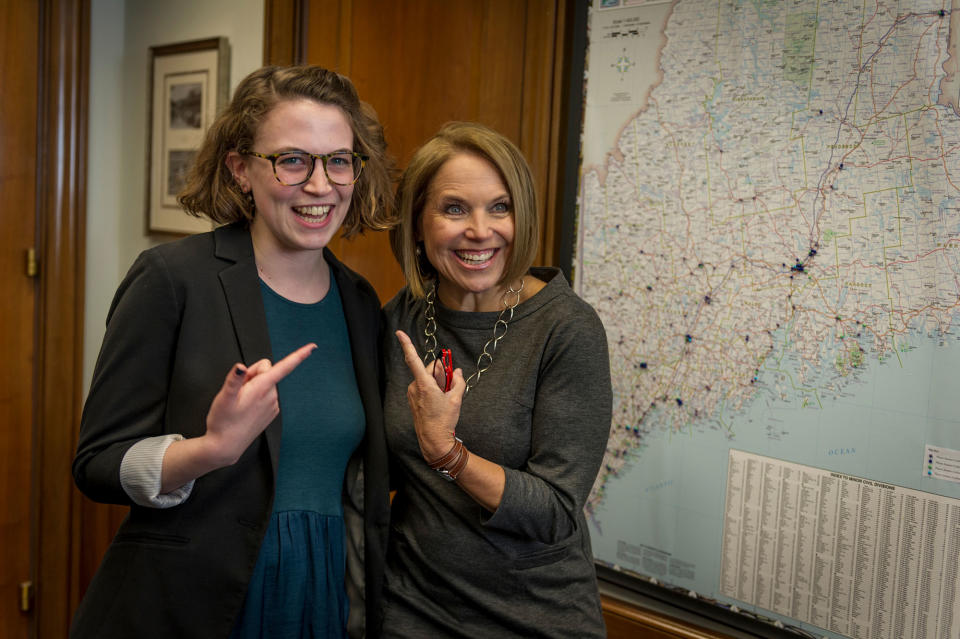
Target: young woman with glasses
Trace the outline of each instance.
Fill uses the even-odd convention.
[[[78,487],[93,500],[130,506],[130,512],[111,545],[74,619],[73,637],[318,637],[377,636],[389,500],[378,374],[379,300],[368,282],[339,262],[326,247],[335,234],[382,228],[392,193],[382,127],[346,77],[317,67],[265,67],[246,77],[208,132],[180,201],[188,213],[209,216],[219,228],[142,252],[119,287],[108,316],[107,329],[84,410],[73,472]]]

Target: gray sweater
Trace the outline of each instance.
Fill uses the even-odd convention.
[[[456,432],[471,453],[503,466],[507,480],[502,501],[495,513],[487,512],[458,487],[430,469],[420,455],[405,390],[412,379],[393,331],[400,329],[410,335],[422,357],[424,350],[424,301],[413,299],[405,289],[386,305],[385,362],[386,369],[385,418],[388,443],[396,467],[393,476],[398,491],[392,507],[392,525],[388,551],[384,637],[605,637],[589,537],[583,508],[602,461],[611,422],[611,387],[605,331],[595,311],[571,291],[559,269],[534,269],[530,272],[549,284],[517,308],[490,367],[464,399]],[[452,348],[454,364],[469,378],[499,314],[495,312],[458,312],[436,303],[438,348]]]

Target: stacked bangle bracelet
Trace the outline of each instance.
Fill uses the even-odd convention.
[[[428,462],[429,466],[440,474],[445,479],[449,481],[455,481],[466,465],[469,457],[469,453],[461,440],[455,437],[454,445],[446,454],[435,460]]]

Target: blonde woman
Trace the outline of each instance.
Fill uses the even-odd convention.
[[[530,268],[537,251],[538,228],[532,174],[520,151],[502,135],[476,123],[453,123],[440,130],[414,156],[401,178],[392,247],[409,285],[385,306],[385,423],[389,448],[399,469],[393,506],[385,591],[385,637],[599,637],[606,636],[583,507],[603,458],[611,419],[611,388],[605,331],[595,311],[572,292],[558,268]]]

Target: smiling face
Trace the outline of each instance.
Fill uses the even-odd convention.
[[[328,181],[318,159],[310,180],[295,186],[285,186],[277,180],[270,160],[231,152],[227,158],[227,163],[245,193],[252,190],[257,212],[251,225],[251,233],[258,252],[285,253],[322,250],[338,231],[349,208],[354,186],[338,186]],[[345,114],[337,107],[307,99],[280,101],[263,119],[255,136],[252,151],[267,155],[287,151],[304,151],[315,154],[325,154],[340,150],[353,151],[353,134]]]
[[[511,249],[514,235],[514,221],[511,197],[497,169],[486,159],[470,153],[460,153],[445,162],[433,177],[427,190],[426,201],[419,220],[419,239],[423,241],[426,256],[438,273],[438,295],[443,304],[455,310],[482,311],[499,310],[501,297],[506,287],[500,285]]]

